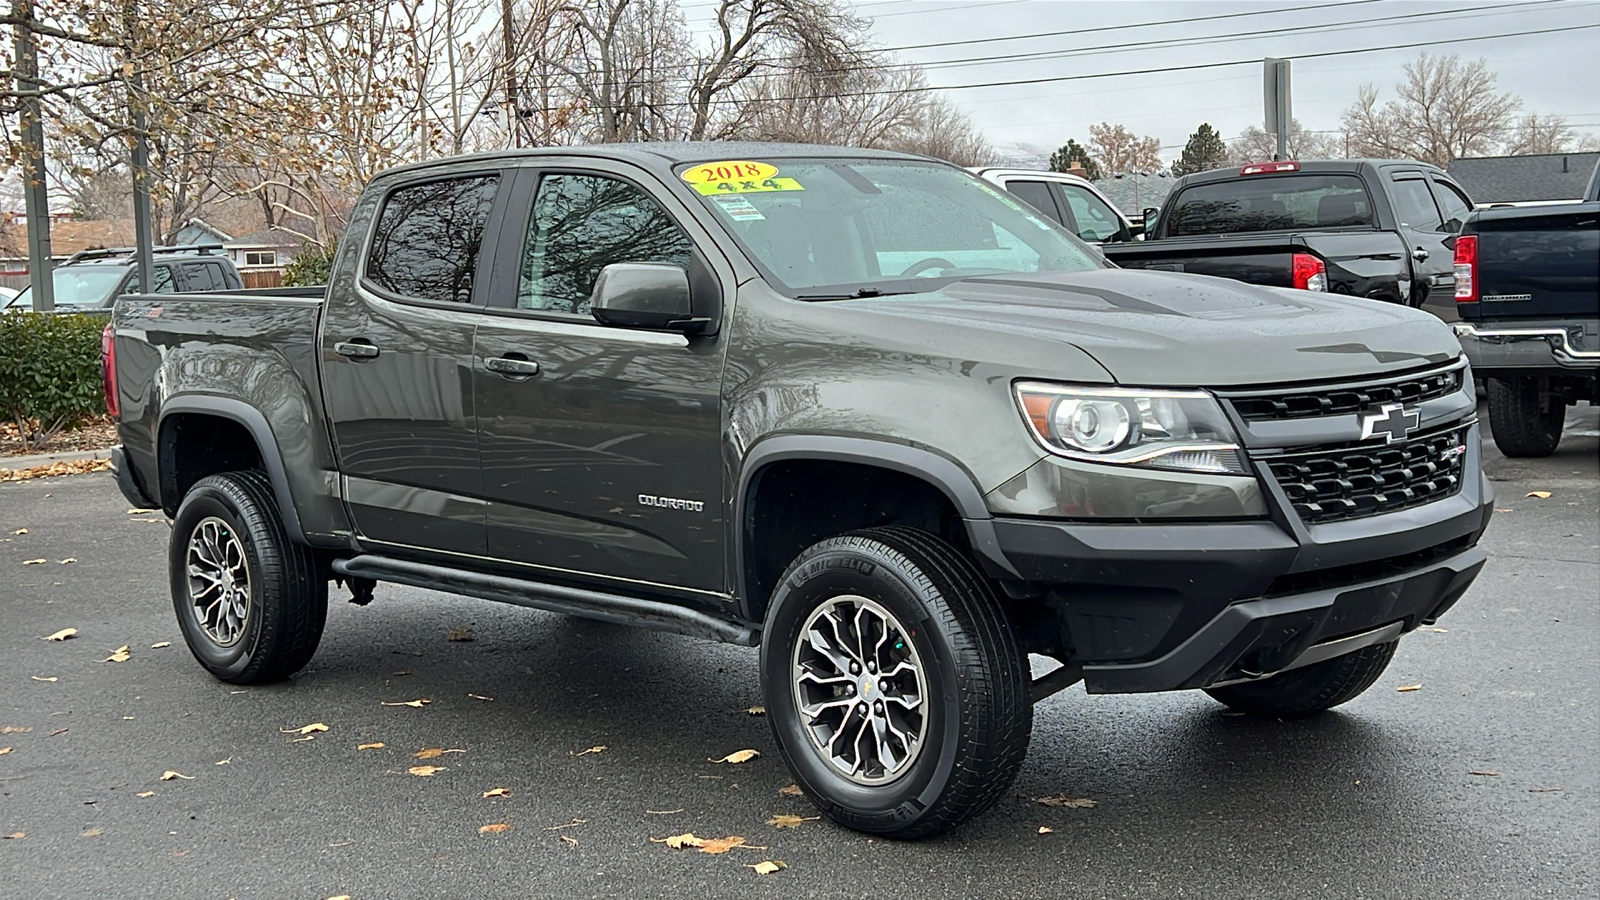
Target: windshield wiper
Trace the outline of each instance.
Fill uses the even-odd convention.
[[[861,288],[853,292],[848,293],[805,295],[797,295],[794,299],[804,301],[826,301],[871,298],[885,296],[891,296],[912,293],[907,291],[884,291],[874,288]]]

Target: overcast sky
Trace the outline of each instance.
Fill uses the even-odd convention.
[[[1207,66],[1193,70],[954,90],[948,93],[998,147],[1018,142],[1054,149],[1070,138],[1087,141],[1089,124],[1107,121],[1162,139],[1164,158],[1176,158],[1189,134],[1204,120],[1229,139],[1262,120],[1261,57],[1285,57],[1425,42],[1439,45],[1294,60],[1292,77],[1294,114],[1308,130],[1340,130],[1340,112],[1353,102],[1359,85],[1371,81],[1389,98],[1405,64],[1423,51],[1487,59],[1502,88],[1521,96],[1525,112],[1561,115],[1584,133],[1600,135],[1600,26],[1600,2],[1589,0],[1364,0],[1261,0],[1252,3],[1214,0],[857,0],[859,14],[872,19],[876,44],[885,48],[1064,31],[1069,34],[899,51],[900,58],[926,65],[929,83],[940,86],[1092,75],[1181,66]],[[939,65],[942,61],[1085,50],[1064,57]],[[710,11],[707,0],[685,0],[683,6],[693,25],[703,27]],[[1479,40],[1466,39],[1548,29],[1550,33]],[[1114,48],[1107,46],[1173,41],[1181,44]],[[1215,66],[1238,60],[1254,60],[1248,65]],[[1211,21],[1173,21],[1224,15]]]

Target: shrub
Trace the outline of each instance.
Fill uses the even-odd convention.
[[[332,262],[337,250],[337,240],[324,249],[308,244],[284,269],[283,286],[314,286],[328,284]]]
[[[14,423],[26,449],[41,449],[63,431],[105,412],[101,367],[101,333],[106,321],[103,316],[38,314],[29,312],[0,313],[0,414]]]

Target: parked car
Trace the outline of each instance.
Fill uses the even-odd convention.
[[[1429,164],[1396,160],[1276,161],[1180,177],[1159,210],[1146,210],[1144,241],[1106,247],[1107,256],[1120,266],[1215,275],[1253,283],[1343,294],[1426,308],[1448,321],[1455,319],[1453,255],[1449,242],[1473,207],[1467,195],[1445,172]]]
[[[8,287],[0,286],[0,308],[4,308],[12,299],[16,297],[19,291]]]
[[[1307,716],[1355,698],[1384,672],[1401,635],[1442,616],[1478,576],[1492,493],[1480,467],[1473,388],[1455,335],[1433,317],[1397,306],[1170,273],[1118,270],[1070,233],[996,187],[946,163],[884,151],[774,144],[639,144],[503,152],[412,165],[378,175],[355,205],[325,290],[121,297],[106,335],[108,396],[123,444],[112,453],[116,480],[131,504],[171,515],[170,586],[180,629],[198,662],[233,684],[280,679],[307,664],[322,634],[330,578],[367,603],[377,581],[405,584],[759,647],[761,687],[777,747],[803,791],[832,819],[865,832],[908,838],[944,832],[1003,797],[1023,762],[1035,701],[1081,680],[1091,694],[1201,689],[1231,708],[1270,717]],[[1059,660],[1054,672],[1030,679],[1029,652]]]
[[[1133,240],[1139,231],[1092,182],[1081,177],[1059,172],[989,167],[970,169],[973,173],[1017,196],[1083,240],[1093,243],[1121,242]]]
[[[59,310],[78,312],[109,309],[116,298],[125,293],[141,293],[134,248],[110,248],[77,252],[52,269],[54,307]],[[237,290],[243,287],[239,272],[231,260],[219,253],[222,245],[185,245],[155,248],[152,264],[153,293],[196,292],[220,290]],[[31,285],[4,304],[5,309],[33,309],[33,291]]]
[[[1546,457],[1555,451],[1561,438],[1567,407],[1581,402],[1600,403],[1600,168],[1598,164],[1580,204],[1476,210],[1469,215],[1454,247],[1455,297],[1461,320],[1454,326],[1476,375],[1485,378],[1491,427],[1497,449],[1511,457]]]

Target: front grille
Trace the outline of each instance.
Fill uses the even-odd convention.
[[[1447,429],[1389,445],[1325,447],[1259,458],[1282,487],[1298,515],[1309,525],[1389,513],[1451,496],[1461,488],[1467,429],[1457,422]]]
[[[1462,388],[1463,367],[1457,366],[1450,369],[1356,385],[1345,384],[1319,388],[1308,387],[1231,397],[1230,401],[1240,416],[1248,421],[1292,419],[1367,412],[1387,404],[1400,403],[1411,406],[1426,400],[1449,395]]]

